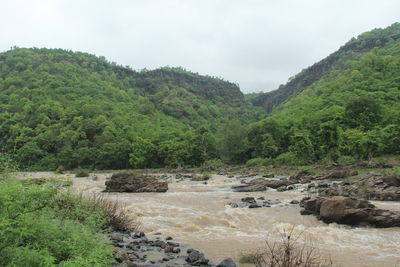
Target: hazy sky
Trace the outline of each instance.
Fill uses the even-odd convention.
[[[304,68],[325,57],[336,50],[352,37],[377,27],[385,27],[400,20],[400,0],[394,0],[259,0],[113,0],[106,1],[64,0],[0,0],[0,51],[8,50],[11,46],[61,48],[92,53],[123,65],[128,65],[135,69],[151,69],[163,66],[181,66],[192,71],[220,77],[239,84],[243,92],[269,91],[274,89]]]

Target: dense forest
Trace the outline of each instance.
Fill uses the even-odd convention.
[[[101,57],[58,49],[31,49],[15,48],[0,55],[0,152],[13,154],[20,166],[32,169],[47,169],[84,167],[88,168],[113,169],[133,167],[190,166],[201,164],[209,159],[217,157],[215,134],[220,125],[234,119],[241,121],[254,121],[261,116],[260,110],[247,103],[237,85],[220,79],[191,73],[180,68],[163,68],[152,71],[143,71],[139,72],[108,62]]]
[[[337,52],[318,63],[303,71],[293,79],[270,95],[273,99],[282,92],[280,105],[276,106],[269,117],[250,126],[248,138],[252,151],[252,157],[277,157],[277,162],[304,164],[316,161],[336,161],[349,162],[381,155],[400,154],[400,23],[396,23],[385,29],[378,29],[362,34],[358,38],[354,38]],[[285,94],[291,90],[290,97],[284,98]],[[265,107],[270,108],[271,101]],[[266,97],[268,94],[258,97]],[[333,55],[336,59],[332,60]]]
[[[292,164],[306,164],[317,161],[350,162],[387,154],[400,154],[400,24],[396,23],[385,29],[375,29],[351,40],[336,52],[298,74],[285,85],[270,93],[243,95],[237,85],[214,77],[204,76],[178,68],[167,67],[154,70],[137,71],[107,61],[102,57],[59,49],[15,48],[0,54],[0,152],[8,154],[26,169],[39,170],[71,169],[79,167],[105,169],[196,166],[206,164],[271,164],[275,163]]]

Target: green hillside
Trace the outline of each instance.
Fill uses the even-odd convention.
[[[356,60],[373,49],[376,48],[383,48],[388,44],[396,41],[400,39],[400,23],[396,23],[385,29],[376,29],[362,34],[356,38],[353,38],[338,50],[322,60],[305,69],[290,79],[288,83],[284,85],[282,85],[276,90],[262,94],[252,99],[253,104],[256,106],[261,106],[269,112],[275,107],[295,96],[325,76],[336,70],[345,68],[348,61]]]
[[[73,168],[77,167],[104,168],[150,167],[170,165],[198,165],[208,159],[216,156],[214,135],[220,124],[232,120],[247,121],[256,119],[261,113],[245,101],[243,95],[235,84],[211,77],[198,75],[179,68],[163,68],[151,71],[138,72],[109,62],[104,58],[84,53],[67,51],[60,49],[34,49],[15,48],[0,55],[0,152],[14,155],[20,165],[33,169]],[[133,160],[132,152],[142,155]]]
[[[251,144],[250,151],[253,157],[275,157],[280,155],[277,160],[304,163],[319,160],[361,159],[386,154],[400,154],[400,24],[396,23],[385,29],[378,29],[362,34],[357,38],[350,41],[338,51],[311,67],[303,71],[287,84],[274,92],[260,96],[255,102],[265,98],[264,106],[268,111],[276,104],[282,103],[274,108],[270,117],[252,125],[248,137]],[[260,146],[267,148],[260,151]]]

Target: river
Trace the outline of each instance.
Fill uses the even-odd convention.
[[[377,229],[373,228],[355,228],[334,224],[326,224],[317,220],[314,216],[302,216],[298,205],[288,204],[293,199],[299,200],[305,195],[299,191],[278,192],[272,189],[264,192],[245,193],[233,192],[229,187],[240,184],[239,179],[214,174],[207,184],[186,180],[179,182],[175,180],[169,184],[169,190],[165,193],[105,193],[108,197],[117,199],[125,203],[128,212],[139,218],[143,230],[150,235],[159,232],[164,236],[172,236],[175,240],[188,245],[205,253],[207,257],[216,263],[229,256],[237,260],[241,254],[254,252],[265,244],[265,240],[275,241],[279,239],[279,232],[288,231],[294,227],[294,234],[301,234],[311,240],[313,246],[318,247],[324,256],[331,259],[335,266],[355,267],[362,266],[393,266],[400,265],[400,228]],[[233,208],[226,204],[247,196],[260,197],[272,200],[280,200],[281,204],[266,208],[251,209],[247,208]],[[99,178],[95,181],[90,178],[73,178],[73,188],[80,192],[100,192],[105,188],[104,184],[105,180],[111,174],[95,174]],[[400,202],[372,202],[379,207],[394,210],[400,210]]]

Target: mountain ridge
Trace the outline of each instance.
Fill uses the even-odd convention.
[[[288,82],[284,85],[281,85],[279,88],[261,95],[252,99],[251,101],[254,105],[263,107],[267,112],[271,112],[273,108],[286,101],[290,98],[301,92],[313,83],[317,81],[330,71],[335,68],[335,64],[339,62],[342,56],[346,56],[345,54],[348,52],[358,53],[362,54],[367,52],[376,47],[384,47],[389,41],[400,39],[400,23],[393,23],[390,27],[383,29],[376,29],[359,35],[357,39],[354,38],[325,58],[305,69],[296,75]],[[384,31],[387,30],[393,30],[395,33],[387,35],[368,37],[376,31]]]

